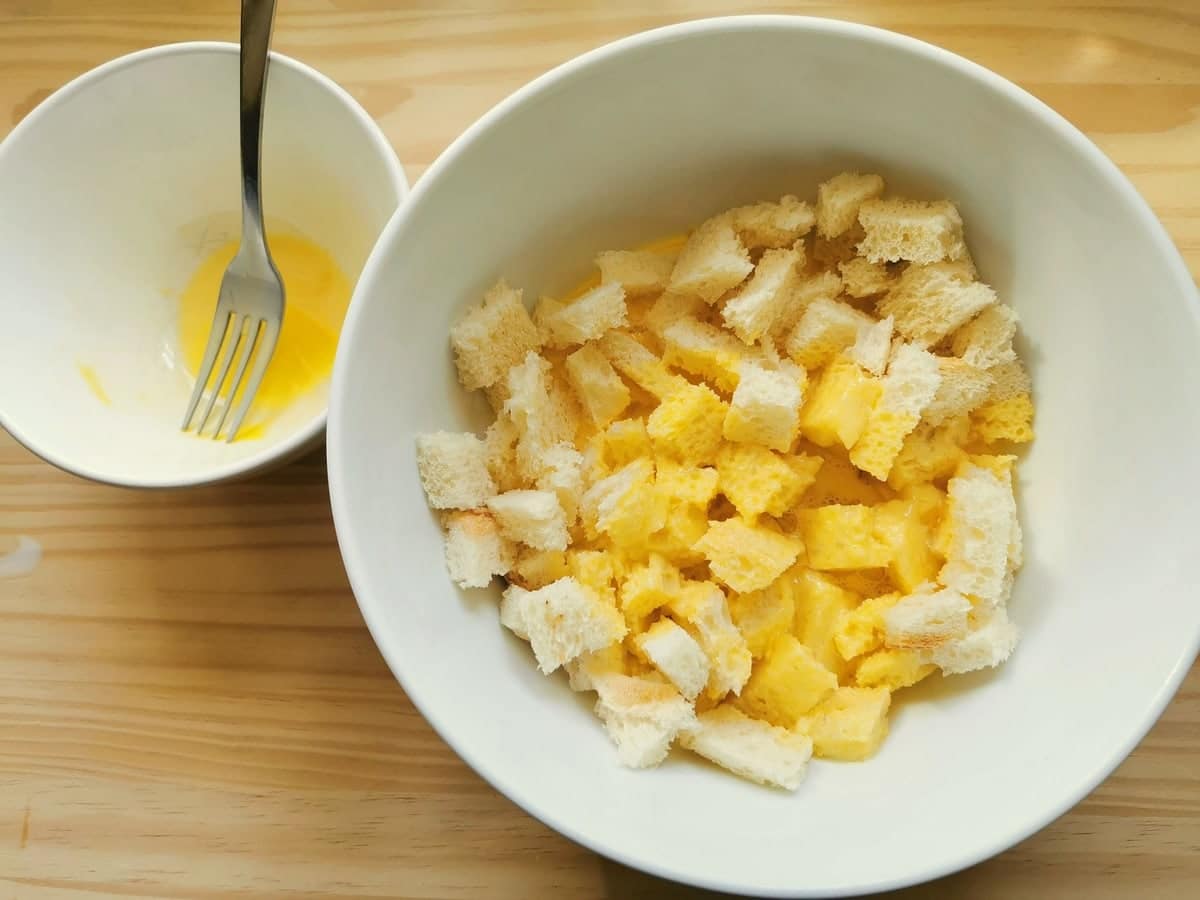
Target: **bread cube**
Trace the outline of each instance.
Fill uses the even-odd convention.
[[[936,425],[954,417],[967,414],[984,402],[993,384],[993,377],[985,370],[973,366],[953,357],[937,357],[941,379],[937,392],[923,412],[924,420]]]
[[[888,712],[892,695],[886,688],[840,687],[814,708],[805,719],[803,727],[813,742],[814,755],[821,758],[845,761],[861,761],[872,757],[880,747],[888,732]]]
[[[1030,393],[1032,388],[1030,376],[1019,359],[1013,360],[991,367],[987,370],[993,379],[993,384],[987,399],[988,404],[1004,401],[1023,393]]]
[[[604,532],[616,546],[636,548],[645,544],[649,535],[663,527],[666,518],[667,506],[666,499],[654,486],[654,466],[650,459],[644,457],[635,460],[613,474],[596,482],[585,492],[581,506],[581,515],[586,533],[593,539]]]
[[[731,209],[727,214],[744,245],[749,249],[790,247],[811,230],[815,220],[814,212],[808,204],[791,195],[786,195],[778,202],[763,202]]]
[[[624,290],[620,284],[610,282],[596,287],[580,297],[553,310],[540,322],[546,342],[549,346],[558,347],[577,345],[598,339],[611,329],[623,327],[627,322],[627,309]]]
[[[793,360],[808,369],[814,369],[823,366],[840,353],[854,346],[860,333],[874,326],[875,320],[846,303],[819,297],[806,308],[786,342],[786,351]]]
[[[1016,521],[1016,507],[1011,487],[989,470],[964,462],[948,484],[949,499],[947,517],[950,542],[945,554],[947,560],[939,575],[939,582],[987,605],[996,605],[1004,595],[1010,546]]]
[[[962,326],[954,333],[951,345],[953,353],[965,363],[983,369],[987,369],[1016,360],[1016,354],[1013,345],[1019,319],[1015,310],[1003,303],[995,303],[988,306],[974,318]]]
[[[504,408],[518,430],[516,457],[521,476],[528,483],[533,483],[542,471],[547,452],[552,447],[563,442],[573,444],[580,425],[580,413],[568,389],[553,375],[550,362],[535,353],[529,353],[524,361],[510,369],[506,377],[510,396]]]
[[[658,554],[651,554],[647,563],[633,567],[623,579],[619,591],[620,607],[630,628],[636,632],[644,629],[646,621],[653,612],[669,603],[681,590],[683,580],[678,569]]]
[[[861,601],[860,596],[846,589],[826,576],[811,569],[802,569],[792,577],[795,613],[793,623],[793,631],[797,638],[812,651],[814,656],[822,666],[835,674],[840,682],[849,674],[849,668],[836,647],[834,640],[840,616],[854,610]],[[786,573],[779,584],[789,577]]]
[[[796,265],[798,273],[789,298],[770,327],[769,335],[780,343],[785,343],[787,337],[793,330],[806,310],[818,300],[835,301],[842,291],[842,281],[836,272],[818,272],[805,275],[800,270],[804,267],[801,259]]]
[[[499,527],[493,516],[483,510],[456,511],[448,512],[445,517],[445,562],[451,578],[458,586],[466,588],[481,588],[489,585],[493,576],[506,574],[515,562],[515,547],[501,535]]]
[[[499,607],[499,617],[501,625],[509,630],[520,639],[530,641],[524,615],[524,609],[525,597],[531,592],[517,584],[512,584],[503,590]]]
[[[822,463],[821,459],[813,456],[781,456],[764,447],[752,444],[727,444],[720,448],[717,455],[717,470],[720,490],[734,505],[744,518],[751,521],[763,513],[781,516],[796,505],[803,493],[814,481]]]
[[[619,576],[619,563],[612,553],[602,550],[586,550],[570,549],[566,556],[568,572],[580,585],[594,593],[597,597],[616,606],[615,584]]]
[[[506,573],[510,582],[527,590],[536,590],[570,574],[567,564],[565,552],[537,550],[525,547],[519,547],[514,565],[510,571]]]
[[[703,300],[691,294],[677,294],[667,291],[658,296],[651,304],[643,320],[643,327],[651,333],[662,338],[667,328],[683,319],[701,320],[707,315],[709,307]]]
[[[902,595],[898,593],[890,593],[866,599],[854,609],[839,615],[834,636],[835,645],[842,658],[848,661],[883,647],[885,626],[883,615],[885,611],[900,600]]]
[[[685,466],[667,458],[657,460],[656,485],[671,501],[702,506],[707,506],[717,492],[719,478],[717,469],[706,467],[695,467]]]
[[[856,222],[848,230],[834,238],[826,238],[817,233],[812,239],[810,255],[810,265],[836,273],[838,264],[857,258],[858,246],[866,235],[861,225]]]
[[[496,487],[497,493],[519,488],[525,486],[517,461],[516,449],[519,438],[519,431],[508,415],[501,411],[486,431],[483,439],[486,453],[486,465]]]
[[[932,539],[931,530],[922,518],[919,511],[912,502],[899,499],[882,504],[875,508],[875,535],[888,548],[889,556],[888,570],[893,582],[905,592],[912,592],[922,585],[935,580],[940,569],[941,562],[930,546]]]
[[[855,298],[866,298],[876,296],[885,292],[895,283],[895,277],[884,263],[874,263],[860,257],[837,263],[837,269],[842,279],[844,292]]]
[[[956,207],[949,201],[918,201],[899,198],[877,198],[864,201],[859,210],[858,219],[864,230],[865,236],[858,246],[858,254],[872,262],[895,262],[903,260],[919,264],[928,264],[961,258],[966,252],[962,231],[963,223]]]
[[[486,444],[472,433],[438,432],[418,435],[416,439],[416,456],[418,473],[430,507],[434,509],[472,509],[480,506],[496,493],[496,486],[488,467],[488,456]]]
[[[601,285],[616,283],[622,287],[627,296],[640,296],[662,292],[666,287],[675,263],[674,255],[645,250],[641,251],[618,250],[602,252],[596,258],[595,263],[600,272]]]
[[[884,373],[891,351],[892,338],[894,329],[894,319],[889,316],[859,331],[854,344],[846,352],[847,357],[873,375],[880,376]]]
[[[886,567],[890,559],[889,548],[875,532],[875,512],[873,508],[861,505],[829,505],[806,510],[801,515],[801,529],[810,567],[818,570],[831,571]]]
[[[710,669],[706,692],[710,698],[717,699],[731,692],[738,693],[750,677],[752,658],[744,638],[732,622],[726,597],[719,587],[711,583],[686,581],[668,602],[667,608],[673,617],[693,634],[708,656]]]
[[[994,290],[985,284],[962,280],[954,274],[954,270],[943,264],[925,266],[910,266],[900,276],[897,282],[877,306],[878,315],[894,317],[896,331],[911,343],[927,348],[936,345],[997,300]]]
[[[1021,393],[1004,400],[991,402],[977,409],[971,414],[972,436],[986,443],[1005,441],[1016,443],[1026,443],[1032,441],[1034,437],[1032,422],[1034,411],[1033,403],[1029,393]]]
[[[662,335],[665,349],[664,361],[704,379],[717,389],[728,393],[733,391],[738,383],[740,366],[751,357],[751,349],[729,333],[709,324],[689,317],[679,319],[664,329]]]
[[[807,763],[812,753],[812,742],[808,737],[764,722],[751,719],[732,706],[723,705],[699,714],[695,727],[682,731],[678,739],[681,745],[739,776],[760,784],[794,791],[803,780]]]
[[[542,460],[542,469],[535,482],[538,490],[553,492],[557,497],[564,511],[566,523],[568,527],[574,524],[582,497],[584,482],[584,458],[571,444],[562,443],[549,447]]]
[[[891,498],[895,495],[886,485],[859,470],[850,463],[845,453],[814,448],[816,456],[822,459],[822,464],[811,487],[802,496],[798,505],[802,510],[829,505],[873,505]]]
[[[744,363],[740,370],[740,378],[722,426],[722,434],[727,440],[760,445],[784,452],[790,448],[798,433],[800,412],[805,381],[804,370],[795,368],[772,370],[750,363]]]
[[[798,280],[799,255],[794,249],[775,249],[765,251],[750,279],[731,296],[720,311],[725,322],[744,343],[751,344],[770,332],[787,307],[793,303],[793,290]]]
[[[937,670],[936,666],[925,661],[920,653],[912,650],[900,649],[882,649],[865,656],[859,662],[854,674],[855,685],[861,688],[883,688],[893,692],[900,689],[914,685]]]
[[[734,590],[743,593],[766,588],[788,568],[792,565],[803,548],[798,541],[761,526],[753,525],[736,518],[712,523],[704,536],[695,546],[708,560],[713,575]]]
[[[597,650],[621,640],[626,632],[625,623],[617,610],[584,588],[569,576],[539,589],[521,595],[519,611],[540,670],[547,675],[584,653]]]
[[[583,692],[596,690],[596,683],[604,677],[611,674],[626,675],[634,674],[635,665],[621,643],[614,643],[595,651],[586,652],[563,665],[568,675],[568,684],[572,691]]]
[[[852,447],[863,431],[874,407],[882,393],[882,386],[879,380],[867,374],[855,363],[844,357],[838,357],[831,362],[818,377],[800,413],[799,426],[804,436],[819,446],[829,447],[838,444],[845,448]]]
[[[924,422],[919,425],[905,438],[889,472],[888,484],[898,490],[918,484],[943,480],[951,475],[964,457],[962,446],[966,444],[970,434],[970,423],[968,417],[960,416],[950,419],[936,427]]]
[[[584,411],[595,426],[603,427],[616,418],[628,407],[630,400],[630,391],[606,357],[594,344],[587,344],[572,353],[566,358],[564,366],[570,386]]]
[[[882,380],[882,394],[872,410],[862,433],[850,451],[850,460],[855,466],[882,481],[886,481],[905,438],[917,425],[925,408],[933,398],[940,384],[940,372],[937,360],[932,354],[909,344],[901,344],[894,350],[887,373]]]
[[[617,748],[618,758],[623,765],[633,768],[644,768],[658,765],[667,755],[671,744],[680,731],[696,724],[693,708],[672,686],[656,681],[619,674],[608,674],[595,679],[594,684],[598,697],[595,710]]]
[[[518,364],[541,345],[539,333],[523,304],[521,291],[512,289],[502,280],[485,294],[481,303],[468,309],[451,329],[450,337],[460,382],[468,390],[488,387],[503,378],[511,367]]]
[[[883,612],[885,628],[883,641],[888,648],[921,651],[929,651],[967,635],[968,616],[972,609],[970,602],[955,590],[924,584]]]
[[[614,471],[640,459],[651,457],[653,450],[644,420],[636,418],[614,421],[599,437],[600,458],[605,468]]]
[[[946,674],[958,674],[998,666],[1010,656],[1018,640],[1018,630],[1009,620],[1004,606],[998,606],[991,610],[976,614],[967,635],[960,639],[943,644],[929,654],[930,661],[935,664]]]
[[[851,172],[843,172],[820,184],[817,191],[816,220],[818,233],[825,238],[835,238],[850,230],[858,221],[860,209],[864,202],[880,197],[884,190],[884,179],[876,174],[862,174]]]
[[[646,420],[646,429],[657,453],[668,455],[686,464],[699,465],[713,461],[721,441],[722,428],[728,406],[710,389],[705,386],[686,384],[667,395]]]
[[[538,550],[564,550],[569,542],[565,512],[556,494],[550,491],[536,490],[515,490],[490,498],[487,502],[487,508],[495,518],[503,535],[510,540],[519,542]]]
[[[762,590],[734,595],[729,599],[728,604],[732,621],[741,633],[753,657],[758,658],[764,656],[776,638],[791,631],[795,616],[795,596],[786,573],[770,586]]]
[[[669,372],[663,361],[643,344],[627,333],[612,330],[598,342],[598,346],[616,370],[640,387],[656,397],[662,398],[688,384],[687,380]]]
[[[704,222],[694,231],[681,251],[671,274],[668,289],[671,293],[695,295],[711,305],[723,294],[737,286],[749,276],[754,267],[747,250],[738,236],[729,217],[721,215]]]
[[[704,556],[693,548],[707,531],[709,523],[705,506],[685,502],[669,501],[664,525],[659,530],[650,535],[645,546],[646,552],[659,554],[675,565],[681,567],[693,566],[704,561]]]
[[[709,675],[709,659],[700,644],[684,629],[671,619],[663,618],[654,623],[642,633],[635,636],[633,640],[637,652],[653,665],[677,688],[684,698],[693,701],[707,683]]]
[[[837,677],[822,666],[810,649],[790,634],[783,634],[776,639],[763,658],[754,667],[751,675],[739,697],[737,705],[754,718],[763,719],[783,728],[793,728],[801,717],[837,689]]]

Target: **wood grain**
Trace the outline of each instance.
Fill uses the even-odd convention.
[[[252,483],[186,492],[137,493],[88,484],[53,470],[0,435],[0,554],[25,533],[44,545],[45,559],[30,576],[0,582],[0,900],[116,897],[249,898],[705,897],[600,859],[549,831],[486,786],[438,740],[392,679],[361,622],[336,552],[319,454]],[[960,52],[1023,85],[1084,129],[1126,171],[1159,214],[1194,271],[1200,275],[1200,6],[1193,0],[1162,2],[965,3],[936,0],[756,4],[686,0],[649,5],[625,2],[424,4],[363,0],[283,0],[276,32],[277,47],[318,67],[345,85],[382,124],[414,177],[472,120],[526,80],[575,54],[627,33],[681,19],[751,9],[827,15],[891,27]],[[1093,795],[1043,832],[989,863],[896,897],[1191,898],[1200,882],[1200,669],[1195,669],[1161,721],[1128,761]],[[159,42],[236,36],[235,1],[147,2],[96,0],[0,0],[0,110],[6,130],[64,81],[114,56]]]

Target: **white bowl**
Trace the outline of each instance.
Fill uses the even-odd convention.
[[[192,381],[178,362],[176,298],[203,257],[240,233],[237,45],[218,43],[165,45],[118,58],[79,77],[52,95],[18,125],[0,147],[0,425],[49,462],[89,478],[123,485],[153,487],[189,485],[237,477],[281,461],[318,443],[326,421],[328,382],[303,396],[264,423],[257,439],[220,443],[179,432]],[[303,234],[327,250],[353,282],[380,232],[408,188],[402,168],[380,129],[345,91],[313,69],[275,53],[269,71],[264,130],[264,199],[267,222]],[[100,392],[90,386],[84,372],[99,381]]]
[[[588,54],[540,78],[486,115],[438,160],[385,231],[354,296],[335,367],[328,445],[331,494],[342,552],[362,611],[387,661],[413,701],[450,745],[487,780],[535,816],[588,847],[649,872],[708,887],[776,896],[842,895],[897,887],[948,873],[1000,851],[1051,821],[1095,787],[1138,742],[1167,703],[1197,652],[1195,509],[1200,498],[1200,333],[1196,287],[1160,224],[1115,166],[1061,117],[1002,78],[943,50],[881,30],[812,18],[756,17],[684,24],[632,37]],[[495,593],[453,590],[441,566],[441,538],[416,476],[412,437],[425,430],[478,428],[485,420],[482,400],[465,397],[456,384],[446,334],[455,317],[501,274],[533,296],[560,290],[588,272],[593,252],[672,234],[731,204],[793,192],[812,194],[816,181],[850,165],[885,172],[893,188],[958,200],[981,273],[1019,310],[1039,407],[1037,440],[1020,470],[1028,558],[1010,609],[1025,635],[1012,660],[998,671],[923,684],[899,702],[890,737],[875,760],[862,764],[814,763],[796,795],[765,791],[678,754],[656,771],[623,770],[585,699],[536,672],[527,647],[498,626]]]

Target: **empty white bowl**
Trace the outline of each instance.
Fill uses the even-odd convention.
[[[587,54],[539,79],[484,116],[437,161],[384,232],[353,298],[335,370],[328,441],[330,483],[339,539],[354,589],[374,637],[408,694],[446,741],[499,790],[562,833],[629,865],[707,887],[775,896],[829,896],[887,889],[948,873],[998,852],[1065,812],[1114,768],[1154,722],[1197,654],[1195,509],[1200,499],[1200,332],[1196,286],[1160,224],[1116,167],[1066,121],[1013,85],[960,57],[905,37],[857,25],[802,18],[754,17],[696,22],[639,35]],[[1038,438],[1019,472],[1028,555],[1010,607],[1024,640],[1002,669],[953,679],[933,678],[900,696],[888,739],[877,757],[861,765],[814,761],[795,795],[763,789],[677,753],[656,771],[624,770],[585,697],[536,672],[528,647],[498,626],[495,591],[455,591],[443,571],[441,535],[418,482],[412,440],[418,431],[480,428],[485,404],[457,387],[446,334],[455,318],[502,274],[532,297],[562,290],[589,272],[593,253],[673,234],[730,205],[793,192],[812,197],[817,181],[847,167],[883,171],[894,191],[958,200],[979,269],[1023,317],[1021,349],[1035,381]]]
[[[0,424],[45,460],[86,477],[122,485],[160,487],[196,484],[240,476],[288,458],[319,442],[325,422],[328,382],[262,422],[255,439],[228,444],[181,433],[179,426],[192,384],[178,357],[177,297],[203,258],[239,234],[238,48],[230,43],[191,43],[163,46],[118,58],[70,82],[29,114],[0,146]],[[353,282],[380,232],[408,188],[400,163],[379,128],[343,89],[302,63],[274,54],[269,71],[264,130],[264,205],[268,225],[303,234],[327,250]]]

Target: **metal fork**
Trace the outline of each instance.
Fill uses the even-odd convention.
[[[226,435],[226,441],[233,441],[257,392],[276,345],[285,309],[285,287],[267,246],[263,224],[260,183],[263,100],[276,0],[242,0],[240,59],[240,124],[242,203],[242,233],[237,253],[222,277],[215,315],[199,372],[181,428],[188,431],[207,386],[210,394],[195,431],[202,435],[222,389],[227,389],[224,405],[211,437],[218,439],[234,401],[238,403]],[[253,356],[249,379],[243,384],[243,377]],[[232,381],[225,382],[233,363]]]

